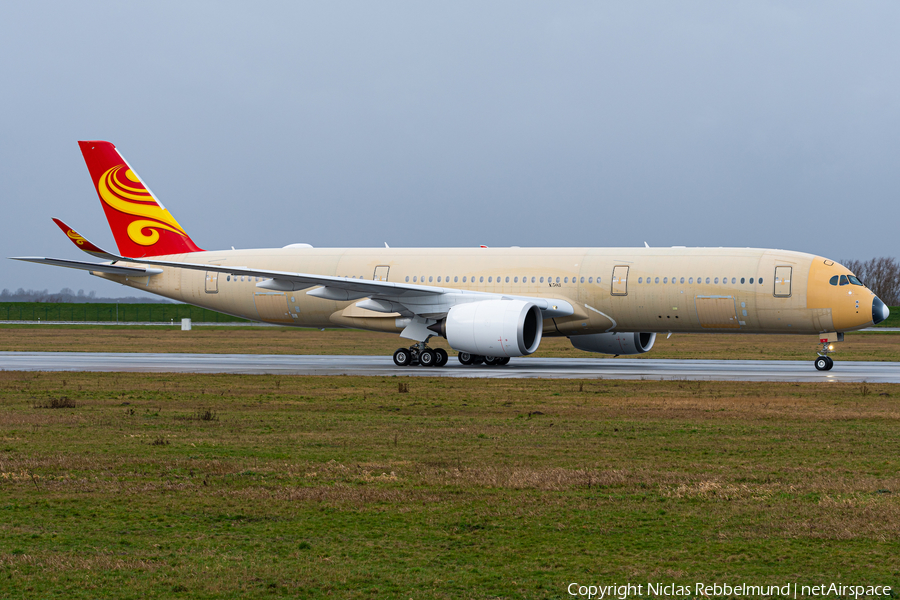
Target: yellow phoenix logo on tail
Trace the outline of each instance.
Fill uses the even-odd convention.
[[[72,239],[77,245],[81,246],[86,242],[85,238],[70,228],[66,233],[68,237]]]
[[[122,213],[143,218],[130,222],[127,227],[127,234],[132,241],[143,246],[154,245],[160,238],[159,228],[187,237],[186,233],[168,211],[161,207],[132,170],[123,165],[118,165],[107,170],[99,179],[97,188],[101,199],[109,206]],[[124,177],[130,182],[140,187],[127,184],[120,180],[119,173],[125,168]],[[149,230],[150,234],[145,234],[143,230]]]

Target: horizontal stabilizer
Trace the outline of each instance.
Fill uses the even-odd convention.
[[[94,244],[78,233],[73,229],[59,219],[53,218],[54,223],[58,226],[77,247],[87,253],[98,258],[110,260],[116,260],[116,256],[107,252]]]
[[[160,274],[164,270],[156,268],[136,267],[121,266],[109,264],[101,264],[62,259],[38,257],[10,257],[11,259],[42,264],[52,265],[100,273],[136,276],[147,276]]]

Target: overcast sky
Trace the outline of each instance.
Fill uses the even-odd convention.
[[[81,2],[6,2],[0,10],[0,195],[4,212],[1,256],[34,255],[85,259],[49,220],[58,216],[101,246],[116,247],[75,141],[111,140],[201,248],[279,247],[296,241],[325,246],[643,246],[747,246],[795,249],[839,259],[897,256],[900,213],[900,4],[893,2],[404,2]],[[131,291],[80,272],[1,260],[2,288],[81,288],[103,295],[128,295]]]

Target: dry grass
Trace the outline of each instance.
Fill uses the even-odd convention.
[[[343,354],[372,355],[391,355],[398,347],[409,344],[395,335],[343,329],[327,330],[269,327],[198,327],[187,333],[170,327],[128,327],[10,326],[0,326],[0,350],[9,351],[165,352],[338,355]],[[812,360],[818,347],[817,336],[698,334],[674,334],[671,339],[659,334],[653,350],[638,358],[738,359],[742,360],[785,359]],[[883,332],[847,334],[845,342],[836,345],[835,360],[900,361],[900,334]],[[598,356],[573,349],[568,339],[545,337],[535,357],[579,357]],[[433,338],[430,343],[454,353],[442,338]]]
[[[900,465],[895,447],[900,415],[900,386],[887,384],[490,380],[410,380],[402,392],[396,378],[109,374],[0,372],[0,596],[64,597],[250,597],[274,595],[320,597],[563,597],[568,581],[712,580],[830,579],[892,585],[900,572]],[[34,408],[35,397],[76,400],[77,410],[57,411]]]

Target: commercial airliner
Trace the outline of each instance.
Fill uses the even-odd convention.
[[[110,142],[82,140],[79,144],[120,253],[105,252],[57,218],[54,223],[81,249],[104,263],[39,257],[15,257],[19,260],[85,270],[96,276],[183,302],[256,321],[299,327],[344,327],[395,333],[410,342],[392,355],[397,366],[443,367],[449,358],[445,350],[428,348],[429,338],[442,335],[464,365],[506,365],[511,358],[534,354],[544,336],[566,336],[577,349],[613,355],[641,354],[650,351],[658,334],[693,332],[793,334],[817,335],[820,346],[814,363],[817,370],[831,370],[833,344],[843,340],[843,333],[879,323],[889,316],[888,308],[845,267],[827,258],[794,251],[744,248],[375,248],[314,248],[305,243],[267,249],[207,251],[200,249]]]

